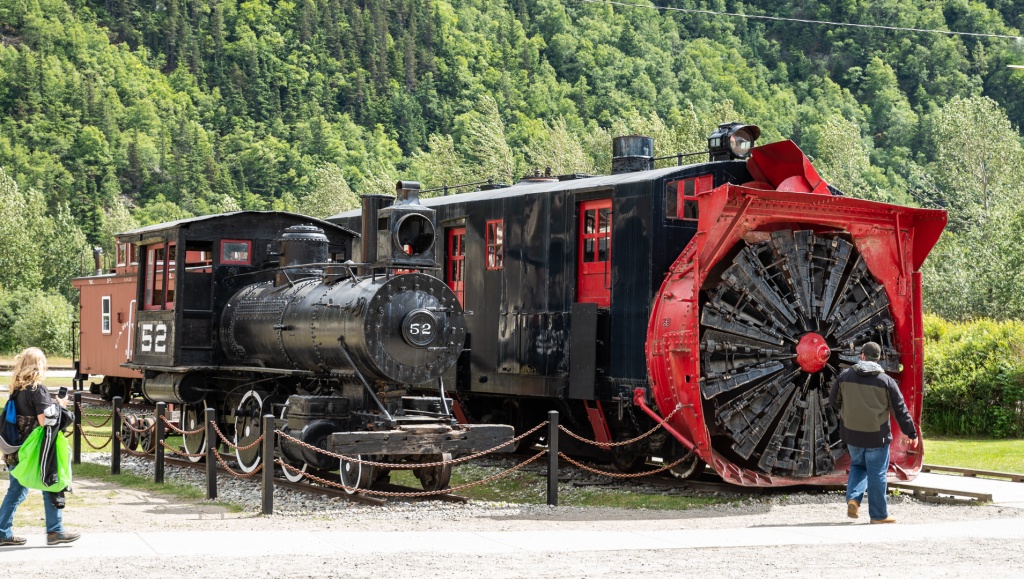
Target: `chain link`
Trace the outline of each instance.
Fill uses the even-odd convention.
[[[190,436],[198,434],[205,431],[205,426],[198,428],[194,430],[187,431],[183,430],[176,426],[165,416],[161,416],[159,417],[170,430],[180,435],[185,436]]]
[[[178,456],[182,456],[192,458],[199,458],[207,456],[205,452],[199,453],[192,453],[184,452],[179,449],[175,449],[170,446],[164,441],[158,442],[166,449],[172,453]]]
[[[542,450],[531,458],[510,468],[480,480],[440,490],[432,491],[404,492],[378,491],[370,489],[352,488],[336,482],[327,480],[308,473],[302,473],[306,478],[328,486],[341,489],[347,492],[358,492],[366,495],[388,497],[422,497],[449,494],[463,489],[485,484],[514,472],[535,461],[546,454],[548,450]],[[301,470],[286,464],[279,460],[274,461],[285,468],[296,473],[301,473]]]
[[[264,434],[262,434],[250,444],[245,446],[238,446],[229,441],[220,430],[218,425],[213,420],[211,422],[216,433],[220,439],[228,448],[239,451],[244,451],[252,449],[264,440]]]
[[[352,458],[345,455],[334,453],[311,445],[295,438],[279,430],[274,430],[276,434],[301,446],[327,456],[355,464],[360,464],[396,470],[409,470],[423,468],[428,468],[463,463],[496,451],[504,447],[517,442],[532,434],[549,423],[545,421],[528,431],[506,442],[492,448],[452,460],[427,463],[388,463]]]
[[[592,473],[614,478],[626,479],[631,478],[638,478],[662,472],[671,469],[685,461],[693,455],[692,450],[677,461],[657,469],[638,473],[616,473],[592,468],[574,460],[560,451],[558,456],[564,459],[571,464],[581,469]]]
[[[142,452],[135,451],[131,449],[126,445],[125,445],[120,433],[118,433],[117,437],[121,446],[123,451],[129,455],[138,457],[142,457],[150,455],[155,453],[155,446],[148,451]]]
[[[560,424],[558,429],[581,442],[604,448],[624,446],[641,440],[649,436],[661,427],[684,407],[678,403],[676,407],[669,415],[665,417],[651,429],[645,433],[625,441],[604,443],[584,438],[568,429],[564,426]]]
[[[113,412],[105,415],[106,419],[101,424],[96,424],[90,421],[84,411],[80,403],[76,403],[76,408],[82,418],[82,421],[92,428],[100,428],[108,424],[113,417]]]
[[[92,443],[89,438],[85,433],[81,426],[77,426],[78,431],[80,435],[87,445],[95,450],[103,450],[110,442],[113,436],[108,436],[103,438],[103,443],[99,446]]]
[[[264,466],[262,462],[255,470],[249,473],[238,473],[229,467],[221,455],[215,448],[214,450],[214,454],[219,464],[229,473],[238,478],[250,478],[261,472]]]

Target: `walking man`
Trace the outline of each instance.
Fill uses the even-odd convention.
[[[890,426],[890,415],[895,417],[903,434],[908,438],[910,448],[917,449],[920,442],[915,426],[896,382],[886,374],[878,362],[881,356],[881,348],[876,342],[867,342],[861,348],[861,361],[839,374],[831,387],[829,403],[838,410],[841,422],[841,437],[848,447],[851,459],[846,495],[848,517],[858,519],[860,506],[866,489],[868,496],[870,523],[895,523],[896,519],[888,515],[886,500],[890,445],[892,438]]]

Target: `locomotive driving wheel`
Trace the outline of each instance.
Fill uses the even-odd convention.
[[[375,480],[375,470],[373,466],[349,460],[341,459],[339,471],[341,485],[347,488],[342,489],[349,494],[353,494],[357,492],[361,489],[367,489],[371,487]],[[356,460],[370,460],[371,457],[364,455],[356,455],[352,457]]]
[[[261,465],[261,453],[260,444],[253,444],[260,438],[262,427],[261,420],[266,394],[253,390],[249,390],[242,397],[235,411],[234,434],[235,456],[240,469],[245,473],[253,472]]]
[[[777,476],[809,477],[831,473],[845,448],[840,438],[838,417],[828,402],[830,384],[839,372],[858,361],[860,345],[872,340],[883,347],[882,367],[889,371],[900,371],[899,355],[893,344],[893,322],[884,286],[872,277],[862,256],[844,233],[782,230],[754,238],[725,260],[720,274],[707,277],[701,292],[700,345],[701,359],[701,394],[713,447],[744,468]]]
[[[199,431],[191,434],[183,434],[182,439],[182,445],[186,453],[193,455],[203,455],[206,451],[205,417],[206,405],[205,401],[200,403],[183,405],[181,411],[180,428],[186,432]],[[203,456],[185,456],[189,462],[198,462],[202,460]]]
[[[286,464],[298,470],[298,472],[282,467],[284,477],[290,482],[297,483],[304,479],[309,465],[304,461],[297,461],[289,459],[282,451],[279,458]],[[280,412],[280,418],[286,420],[288,412],[288,406],[286,403]]]
[[[438,466],[432,466],[413,469],[413,473],[420,481],[425,491],[436,491],[444,489],[448,487],[450,483],[452,467],[448,462],[452,460],[452,455],[449,453],[441,453],[443,454],[421,455],[418,461],[424,463],[443,462],[447,463]]]

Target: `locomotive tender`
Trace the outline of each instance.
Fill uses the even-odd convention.
[[[358,264],[351,261],[354,232],[334,224],[291,213],[247,211],[199,217],[151,226],[118,235],[119,247],[126,251],[124,270],[75,280],[82,290],[83,368],[92,367],[83,344],[97,321],[111,334],[114,311],[125,323],[118,343],[130,344],[123,367],[141,374],[141,392],[147,399],[181,405],[181,426],[189,432],[203,425],[206,408],[215,408],[219,427],[238,447],[234,454],[243,472],[252,472],[263,462],[258,445],[245,449],[260,436],[262,414],[278,416],[277,427],[299,442],[277,436],[276,449],[282,459],[303,474],[307,469],[338,470],[343,484],[352,489],[367,488],[387,473],[356,462],[329,458],[314,447],[350,457],[419,464],[490,448],[511,439],[511,426],[457,424],[439,380],[463,352],[465,337],[465,314],[455,294],[432,273],[435,239],[434,212],[418,204],[415,188],[405,190],[398,203],[379,213],[385,216],[380,259]],[[415,468],[414,472],[428,491],[447,487],[450,477],[450,465]],[[103,277],[135,279],[131,302],[102,296],[107,284],[95,282]],[[207,442],[203,432],[184,435],[183,449],[190,454],[204,453]],[[285,470],[286,477],[298,481],[304,475]],[[95,315],[95,301],[102,303],[101,317]]]
[[[646,136],[617,137],[614,143],[613,175],[533,176],[513,186],[426,199],[423,204],[436,210],[446,244],[437,256],[446,282],[466,310],[466,351],[445,379],[462,423],[512,423],[520,432],[540,422],[551,408],[559,410],[568,429],[602,442],[629,440],[669,416],[664,432],[608,451],[582,445],[566,451],[602,457],[624,471],[635,471],[654,456],[668,463],[690,457],[671,470],[679,477],[696,477],[708,463],[725,481],[743,485],[842,484],[849,458],[840,439],[837,415],[826,401],[833,377],[858,359],[860,345],[871,340],[884,346],[882,365],[897,380],[915,421],[920,421],[922,388],[921,264],[946,225],[946,212],[903,207],[850,198],[826,183],[795,144],[788,140],[754,148],[760,129],[729,122],[709,137],[709,162],[654,169],[653,142]],[[894,440],[890,475],[906,478],[917,474],[922,459]],[[367,226],[365,206],[362,214],[343,213],[327,220],[354,229]],[[563,437],[563,449],[576,443]]]

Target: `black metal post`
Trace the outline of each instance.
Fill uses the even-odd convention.
[[[274,416],[271,414],[263,415],[262,422],[262,430],[263,440],[261,446],[261,452],[263,464],[262,479],[262,513],[270,516],[273,512],[273,495],[274,489],[273,476],[275,464],[274,456],[275,424]]]
[[[156,404],[154,432],[152,433],[155,453],[155,483],[160,484],[164,484],[164,448],[161,442],[164,440],[165,428],[163,418],[166,414],[166,402],[159,402]]]
[[[547,504],[550,506],[557,506],[558,502],[558,434],[559,412],[551,410],[548,414],[548,419],[549,423],[548,430],[548,477]]]
[[[76,391],[73,396],[74,411],[73,440],[73,464],[81,464],[81,453],[82,439],[81,432],[82,414],[81,403],[82,391]]]
[[[113,398],[112,410],[113,414],[111,421],[112,426],[111,449],[111,475],[120,475],[121,457],[121,444],[119,439],[121,428],[121,416],[122,398],[118,396]]]
[[[217,499],[217,493],[216,469],[217,463],[215,453],[219,441],[214,426],[216,419],[216,410],[213,408],[207,408],[205,412],[206,448],[207,499]]]

